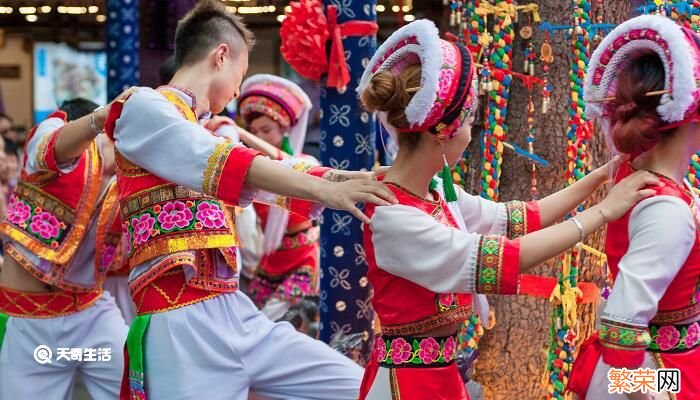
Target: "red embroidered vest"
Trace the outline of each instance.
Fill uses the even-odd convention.
[[[651,323],[672,323],[700,315],[700,241],[696,233],[696,240],[686,261],[659,302],[657,315]],[[606,246],[608,261],[613,277],[617,276],[618,270],[618,264],[629,248],[629,240],[628,229],[631,210],[623,218],[608,224]],[[693,197],[685,188],[680,186],[670,179],[660,177],[662,183],[658,186],[652,187],[656,192],[657,196],[666,195],[680,198],[692,208],[693,204]],[[633,172],[628,166],[623,166],[618,174],[618,180],[622,179]]]
[[[383,334],[390,336],[407,336],[420,334],[431,330],[465,321],[471,314],[471,294],[438,294],[408,280],[386,272],[377,265],[370,226],[365,225],[363,238],[369,268],[368,277],[374,289],[372,304],[379,317]],[[458,224],[442,199],[438,202],[422,199],[392,184],[388,186],[395,194],[400,204],[417,208],[431,216],[439,223],[457,228]],[[371,218],[374,213],[375,205],[367,204],[365,212]]]
[[[107,190],[97,218],[95,257],[95,265],[97,270],[101,275],[128,276],[130,270],[128,259],[125,254],[126,244],[126,240],[121,240],[127,236],[122,236],[119,201],[118,196],[118,187],[115,179],[110,184]]]
[[[122,231],[127,237],[126,253],[131,267],[141,264],[156,257],[187,250],[220,249],[228,264],[235,270],[236,266],[235,247],[238,243],[231,215],[222,201],[187,188],[166,181],[130,162],[115,150],[115,157],[122,226]],[[159,90],[161,94],[174,105],[185,119],[197,124],[197,119],[193,110],[176,94],[167,90]],[[115,123],[121,114],[123,103],[116,103],[105,126],[108,135],[113,138]]]
[[[93,141],[77,162],[77,166],[70,173],[63,173],[59,170],[53,154],[57,132],[46,135],[39,145],[40,164],[42,171],[30,174],[23,168],[20,177],[20,181],[10,199],[6,217],[0,226],[0,232],[42,258],[54,264],[69,264],[85,236],[93,213],[96,207],[101,188],[102,168],[101,161],[96,142]],[[62,118],[65,122],[66,114],[59,111],[50,115],[49,118]],[[35,134],[36,126],[30,133],[28,140]],[[46,272],[34,271],[40,275]],[[26,156],[22,164],[26,166]]]

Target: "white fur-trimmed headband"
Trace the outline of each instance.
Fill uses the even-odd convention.
[[[641,56],[656,53],[660,58],[665,68],[665,82],[663,94],[657,111],[662,120],[667,123],[675,123],[683,121],[697,112],[700,99],[700,88],[697,83],[700,79],[700,51],[695,33],[678,25],[667,17],[656,15],[644,15],[629,20],[620,25],[607,35],[592,55],[584,88],[584,98],[587,104],[587,112],[590,117],[602,118],[605,123],[610,122],[605,114],[605,104],[602,100],[614,99],[618,74]]]
[[[406,108],[405,113],[409,128],[398,131],[414,131],[431,129],[435,132],[447,136],[452,136],[462,123],[475,103],[475,92],[472,82],[476,74],[469,50],[456,44],[440,39],[439,32],[434,23],[428,20],[418,20],[404,26],[392,34],[379,48],[364,71],[357,90],[361,94],[366,90],[373,76],[378,72],[389,71],[397,74],[407,66],[417,64],[421,64],[421,84]]]

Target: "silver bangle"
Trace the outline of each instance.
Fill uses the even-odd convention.
[[[96,136],[105,132],[103,127],[98,128],[96,125],[95,120],[95,114],[100,110],[104,108],[104,106],[100,106],[94,111],[90,114],[90,126]]]
[[[575,224],[579,231],[580,236],[579,238],[579,242],[577,243],[583,243],[583,242],[585,238],[585,233],[584,228],[580,221],[576,218],[571,216],[570,221],[571,221]]]

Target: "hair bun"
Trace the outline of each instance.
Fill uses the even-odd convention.
[[[361,100],[365,108],[371,112],[378,111],[387,112],[388,118],[388,122],[395,127],[400,128],[408,127],[405,110],[415,93],[409,93],[406,89],[410,87],[416,87],[420,86],[421,74],[421,69],[420,65],[410,65],[401,71],[398,76],[389,71],[383,71],[376,74],[372,77],[367,87],[361,95]]]
[[[629,102],[624,104],[617,106],[614,111],[615,115],[614,114],[614,119],[619,122],[626,122],[633,118],[640,108],[636,102]]]

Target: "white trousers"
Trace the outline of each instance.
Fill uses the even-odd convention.
[[[129,280],[128,276],[108,276],[103,285],[104,290],[108,291],[114,298],[115,302],[121,313],[127,325],[131,324],[136,315],[135,305],[131,296],[129,289]]]
[[[333,350],[325,344],[298,332],[288,322],[274,323],[259,311],[244,293],[234,292],[171,311],[153,315],[145,335],[145,385],[148,398],[173,400],[194,399],[221,400],[248,400],[249,391],[255,392],[256,398],[287,400],[352,400],[358,397],[363,369],[348,358]]]
[[[110,294],[105,292],[91,307],[80,312],[66,316],[47,319],[9,318],[3,344],[0,350],[0,400],[26,399],[49,400],[64,400],[72,398],[76,375],[80,375],[81,380],[93,400],[114,400],[118,398],[124,364],[123,349],[128,329]],[[111,348],[111,361],[88,361],[66,360],[64,356],[59,360],[58,348],[99,349]],[[41,364],[35,360],[34,351],[40,345],[46,345],[52,352],[51,363]]]

